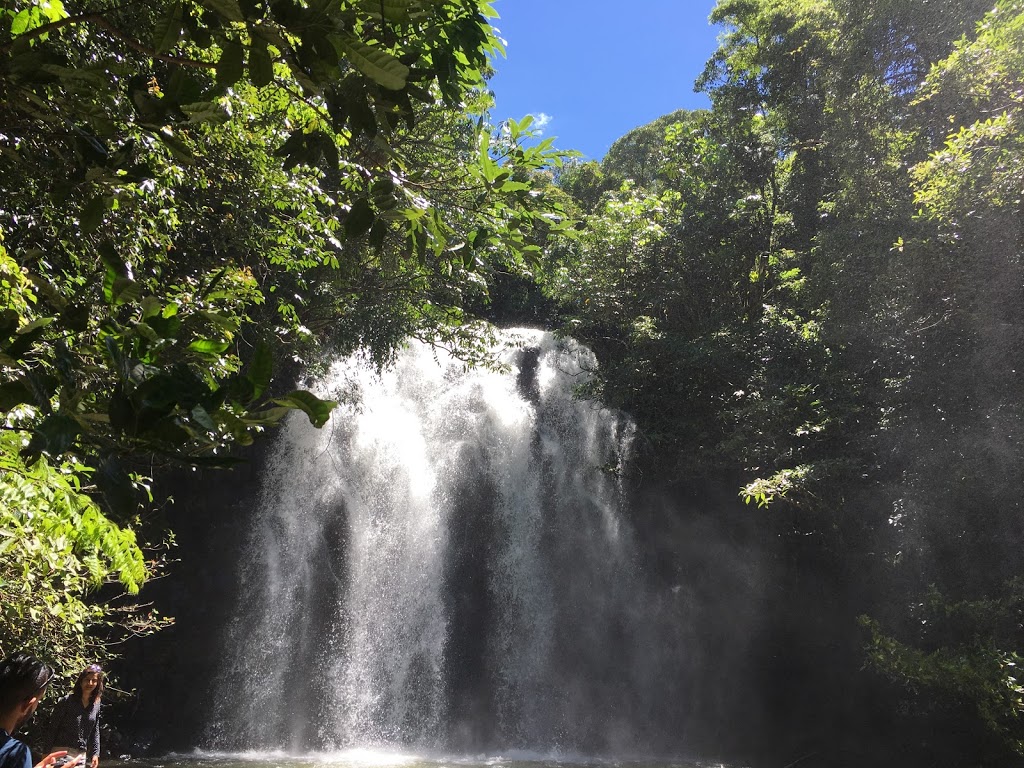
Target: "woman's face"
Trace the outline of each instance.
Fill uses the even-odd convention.
[[[82,679],[82,690],[84,694],[91,694],[100,682],[100,673],[96,672],[89,672]]]

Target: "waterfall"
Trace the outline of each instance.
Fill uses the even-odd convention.
[[[354,359],[338,362],[318,385],[318,392],[342,401],[328,426],[318,431],[296,416],[283,427],[255,510],[241,570],[238,606],[226,634],[210,743],[222,749],[284,749],[297,752],[382,745],[451,751],[488,749],[599,750],[643,749],[647,726],[665,704],[666,662],[679,651],[660,622],[658,602],[645,583],[619,477],[628,460],[634,429],[628,418],[572,395],[596,364],[589,350],[540,331],[504,332],[500,369],[473,368],[415,342],[382,374]]]

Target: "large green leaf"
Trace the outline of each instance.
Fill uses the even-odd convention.
[[[67,305],[67,301],[58,288],[46,277],[40,274],[28,273],[26,276],[36,289],[46,300],[49,305],[59,312],[63,312]],[[42,252],[39,250],[38,255],[42,256]]]
[[[368,232],[373,225],[375,220],[375,215],[367,199],[361,198],[354,202],[348,215],[345,221],[345,225],[346,235],[351,238],[359,237]]]
[[[219,355],[226,351],[230,346],[229,342],[210,339],[197,339],[189,344],[189,349],[202,354],[206,354]]]
[[[263,87],[273,81],[273,62],[265,42],[258,40],[254,40],[249,49],[249,69],[251,82],[257,87]]]
[[[204,102],[200,102],[181,104],[180,108],[188,117],[190,123],[213,123],[218,124],[226,122],[230,119],[230,115],[226,107],[218,101],[208,101]]]
[[[27,334],[49,325],[57,318],[50,316],[35,319],[18,329],[17,334],[22,335]]]
[[[51,414],[40,423],[34,432],[29,444],[22,454],[32,456],[44,451],[52,455],[58,455],[68,450],[73,444],[80,431],[79,423],[74,419],[63,414]]]
[[[203,406],[198,404],[192,408],[191,413],[192,418],[201,426],[210,432],[216,432],[218,428],[217,425]]]
[[[530,182],[507,181],[500,185],[500,191],[505,192],[513,192],[530,190],[533,186]]]
[[[172,50],[177,44],[183,28],[183,6],[181,2],[175,2],[168,9],[166,14],[157,27],[157,34],[154,40],[154,47],[157,53],[165,53]]]
[[[382,86],[392,90],[400,90],[405,87],[409,73],[409,67],[390,54],[364,42],[351,35],[340,35],[332,38],[342,50],[352,65],[362,73]]]
[[[35,26],[38,21],[39,12],[37,8],[26,8],[17,13],[12,20],[10,31],[13,38],[28,31],[30,27]]]
[[[293,410],[291,407],[279,406],[259,411],[251,411],[244,417],[243,421],[247,424],[255,426],[274,426],[278,424],[280,420]]]
[[[141,287],[130,276],[128,265],[122,260],[111,242],[107,241],[100,246],[100,255],[105,268],[103,287],[104,299],[110,304],[115,306],[124,303],[138,300],[141,296]]]
[[[202,4],[229,21],[240,22],[245,21],[245,17],[241,8],[237,0],[202,0]]]
[[[387,20],[396,23],[408,23],[414,11],[421,9],[422,3],[417,0],[363,0],[362,9],[367,12],[376,15],[383,13],[383,17]]]
[[[130,278],[121,276],[114,279],[111,288],[111,301],[114,305],[118,305],[135,301],[139,299],[141,295],[141,286],[136,282]]]
[[[240,320],[235,317],[228,316],[224,314],[205,310],[201,310],[196,314],[225,332],[225,336],[231,339],[231,335],[238,330]]]
[[[172,133],[169,127],[163,127],[154,134],[168,147],[177,160],[185,164],[192,164],[195,160],[195,156],[187,145],[182,140]]]
[[[229,86],[237,82],[242,76],[244,72],[244,65],[245,51],[241,44],[236,41],[232,40],[224,44],[221,56],[216,66],[216,78],[218,85]]]
[[[95,231],[102,223],[104,215],[108,208],[108,203],[106,197],[102,194],[97,194],[90,199],[83,209],[80,218],[80,227],[83,233],[89,233]]]
[[[257,346],[248,371],[245,377],[252,383],[253,389],[252,400],[259,398],[269,385],[271,380],[273,364],[272,350],[266,342],[260,342]]]
[[[284,397],[272,400],[279,405],[300,410],[306,413],[313,425],[318,428],[322,427],[329,419],[331,413],[338,403],[331,400],[321,400],[308,391],[296,390]]]

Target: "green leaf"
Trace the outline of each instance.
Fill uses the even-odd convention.
[[[260,342],[257,346],[246,377],[253,384],[253,391],[252,400],[259,398],[269,385],[272,377],[273,359],[271,348],[266,342]]]
[[[68,15],[61,0],[48,0],[40,4],[40,9],[46,16],[48,22],[55,22],[68,17]]]
[[[58,455],[68,450],[73,444],[75,439],[80,432],[80,428],[76,420],[63,414],[51,414],[39,424],[34,433],[27,448],[23,451],[24,455],[33,455],[43,451],[53,455]]]
[[[182,324],[181,319],[176,316],[172,315],[168,317],[165,309],[160,314],[147,317],[147,324],[158,334],[163,338],[168,339],[175,338],[180,330]]]
[[[54,309],[61,312],[67,307],[67,301],[54,284],[44,276],[33,273],[27,273],[26,277],[46,300],[49,305]],[[41,251],[36,251],[39,256],[43,255]]]
[[[382,86],[391,90],[400,90],[405,87],[410,69],[393,56],[350,35],[342,35],[334,38],[352,65],[362,73]]]
[[[202,83],[194,76],[187,72],[182,68],[177,68],[171,74],[164,89],[164,98],[175,104],[195,103],[201,101],[205,89]]]
[[[111,287],[111,304],[118,305],[138,300],[141,296],[142,289],[140,285],[129,277],[119,276],[113,280]]]
[[[406,23],[410,21],[411,10],[419,6],[418,0],[364,0],[361,7],[366,12],[377,15],[383,13],[383,17],[389,21],[396,23]]]
[[[28,31],[33,17],[30,15],[30,11],[34,11],[37,16],[38,8],[26,8],[16,14],[12,21],[10,32],[12,37],[16,37]]]
[[[318,428],[322,427],[329,419],[331,413],[338,403],[330,400],[321,400],[308,391],[297,390],[284,397],[272,401],[285,407],[301,410],[306,413],[313,425]]]
[[[225,352],[230,346],[230,342],[207,339],[198,339],[189,344],[189,349],[202,354],[210,354],[219,355]]]
[[[174,48],[180,38],[183,27],[183,6],[181,2],[175,2],[170,7],[157,28],[158,33],[154,39],[154,48],[158,54],[166,53]]]
[[[147,296],[142,300],[143,318],[146,319],[160,315],[162,308],[162,304],[155,296]]]
[[[356,238],[361,236],[370,230],[374,223],[375,215],[367,199],[361,198],[354,202],[345,221],[345,227],[346,235],[351,238]]]
[[[254,86],[262,87],[272,82],[274,77],[273,62],[265,42],[254,40],[249,49],[249,66],[250,78]]]
[[[244,62],[245,52],[241,44],[236,41],[232,40],[224,44],[221,56],[216,66],[216,82],[222,86],[231,86],[241,78],[244,72]]]
[[[195,157],[187,145],[167,128],[155,131],[155,134],[171,151],[175,158],[186,164],[190,164],[195,161]]]
[[[155,343],[160,341],[161,337],[151,326],[144,322],[139,322],[134,325],[134,330],[141,336],[151,342]]]
[[[138,299],[141,294],[141,288],[130,278],[128,266],[121,259],[111,242],[106,240],[99,248],[101,259],[106,269],[103,284],[103,295],[107,303],[114,305]]]
[[[205,429],[211,432],[216,432],[218,428],[216,424],[212,419],[210,415],[202,405],[197,405],[191,409],[192,418],[201,426]]]
[[[238,330],[239,322],[236,318],[229,317],[218,313],[205,310],[201,310],[197,314],[205,319],[214,325],[230,334],[232,334]]]
[[[201,0],[203,5],[212,10],[227,20],[235,22],[241,22],[245,21],[245,17],[237,0]]]
[[[531,189],[532,185],[528,182],[506,181],[500,186],[500,191],[505,192],[522,191]]]
[[[190,123],[207,123],[220,124],[230,120],[230,115],[226,107],[218,101],[197,102],[180,105],[180,109],[187,115]]]
[[[293,410],[292,408],[281,406],[258,411],[250,411],[242,420],[247,424],[255,426],[273,426],[279,423],[281,419]]]
[[[51,316],[46,317],[42,317],[34,320],[21,327],[17,331],[17,335],[25,335],[51,324],[56,318]]]
[[[108,201],[104,195],[99,194],[94,196],[87,202],[82,211],[80,218],[80,227],[83,233],[90,233],[96,230],[102,222],[103,216],[108,208]]]

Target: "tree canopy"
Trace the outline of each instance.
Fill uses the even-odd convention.
[[[731,486],[778,541],[768,596],[766,625],[755,640],[772,664],[808,670],[792,696],[765,691],[780,719],[767,729],[776,738],[797,721],[836,745],[850,744],[856,705],[830,702],[829,676],[890,715],[890,746],[919,738],[923,764],[1005,764],[1022,753],[1022,701],[1017,666],[1024,639],[1020,631],[1020,477],[1024,476],[1024,434],[1018,378],[1024,358],[1021,115],[1024,6],[1017,2],[928,3],[867,0],[721,0],[711,14],[724,33],[698,84],[711,98],[710,110],[669,115],[622,138],[601,164],[569,165],[559,179],[586,217],[580,239],[550,252],[545,289],[562,303],[566,330],[594,347],[601,363],[589,392],[637,417],[646,451],[643,474],[690,494]],[[883,738],[879,726],[861,741]]]
[[[486,300],[491,274],[529,271],[546,236],[565,228],[564,218],[534,174],[563,158],[549,141],[533,141],[528,120],[492,125],[484,77],[501,49],[488,4],[471,0],[390,0],[386,2],[107,2],[18,1],[0,11],[0,274],[5,303],[0,321],[0,409],[5,413],[4,486],[21,489],[2,512],[11,560],[4,560],[5,595],[32,566],[15,552],[38,531],[28,523],[38,515],[55,525],[77,514],[99,515],[98,529],[80,538],[41,537],[49,564],[40,578],[59,579],[56,557],[78,558],[71,570],[94,586],[114,577],[134,591],[147,575],[142,545],[132,533],[142,525],[150,476],[163,465],[219,466],[290,411],[299,410],[320,427],[335,405],[293,385],[298,373],[326,353],[363,349],[382,365],[409,335],[452,347],[473,360],[483,347],[481,329],[463,307]],[[0,630],[0,649],[7,650],[39,627],[44,613],[60,617],[60,600],[23,590]],[[80,594],[83,581],[65,581],[61,595]],[[89,621],[72,621],[80,639]]]

